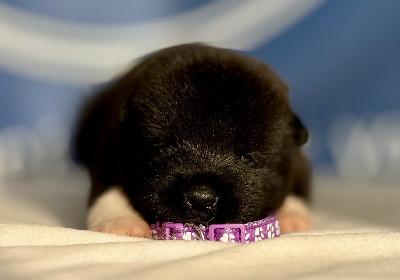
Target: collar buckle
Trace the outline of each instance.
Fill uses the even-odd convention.
[[[178,223],[166,222],[168,223],[164,223],[165,233],[165,240],[173,240],[175,239],[174,234],[177,228],[180,229],[184,228],[182,223]]]
[[[244,243],[246,242],[245,237],[245,226],[242,224],[212,224],[209,228],[209,240],[212,241],[222,241],[235,242]],[[237,234],[237,230],[239,230],[239,234]]]

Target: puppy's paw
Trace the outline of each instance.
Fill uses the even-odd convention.
[[[110,187],[110,189],[97,198],[89,210],[87,224],[89,230],[113,234],[147,238],[152,238],[151,230],[148,224],[138,212],[134,209],[125,193],[120,186],[116,186],[114,187]]]
[[[283,212],[279,211],[278,214],[278,219],[280,227],[281,233],[285,234],[286,233],[305,231],[310,231],[313,229],[313,225],[309,216],[293,212]]]
[[[278,210],[277,214],[280,227],[282,234],[287,233],[303,231],[310,231],[314,229],[310,214],[308,205],[302,198],[291,195],[286,198],[284,203],[282,207]]]
[[[138,223],[129,219],[119,218],[114,220],[106,222],[97,228],[91,230],[93,230],[105,233],[121,235],[151,239],[152,237],[150,228],[147,224],[143,223]]]

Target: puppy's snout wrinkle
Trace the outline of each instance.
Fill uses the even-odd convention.
[[[193,210],[200,212],[207,210],[211,210],[213,208],[217,205],[218,199],[216,192],[210,187],[206,185],[196,185],[198,186],[193,186],[188,190],[185,192],[185,196],[188,203]]]

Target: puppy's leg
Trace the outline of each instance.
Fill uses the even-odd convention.
[[[293,195],[289,195],[285,200],[283,206],[279,209],[277,214],[280,227],[282,233],[287,233],[299,231],[309,231],[313,229],[313,225],[311,219],[311,217],[308,204],[305,200],[298,196]]]
[[[87,224],[89,230],[121,235],[133,236],[136,237],[151,238],[151,233],[149,225],[133,207],[121,187],[117,186],[112,187],[101,195],[94,201],[89,210]]]
[[[283,206],[278,211],[278,218],[282,233],[288,233],[298,231],[309,231],[313,229],[309,207],[310,194],[311,190],[311,181],[312,169],[309,160],[303,152],[302,153],[301,147],[306,141],[308,137],[308,132],[299,119],[295,115],[295,120],[293,124],[295,131],[297,144],[300,145],[292,151],[291,164],[291,170],[289,180],[290,195],[286,197]]]
[[[298,164],[296,172],[292,173],[294,181],[293,180],[292,191],[286,198],[282,206],[277,212],[281,230],[282,233],[287,233],[299,231],[309,231],[313,229],[313,225],[309,206],[310,188],[310,169],[306,166],[309,164],[303,164],[301,168]],[[305,161],[306,157],[302,157]]]

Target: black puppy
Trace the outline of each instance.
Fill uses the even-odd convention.
[[[291,194],[307,199],[309,194],[310,170],[308,161],[301,151],[301,147],[307,140],[307,131],[298,118],[291,110],[288,101],[288,87],[271,68],[261,61],[228,50],[195,44],[171,47],[157,52],[147,57],[122,78],[98,95],[87,106],[80,120],[77,141],[77,151],[84,164],[89,168],[92,184],[88,222],[89,229],[120,234],[150,237],[148,223],[163,222],[175,222],[201,224],[220,223],[246,223],[264,218],[269,212],[281,209],[279,218],[283,232],[310,228],[309,218],[304,207],[283,206],[286,197]]]

